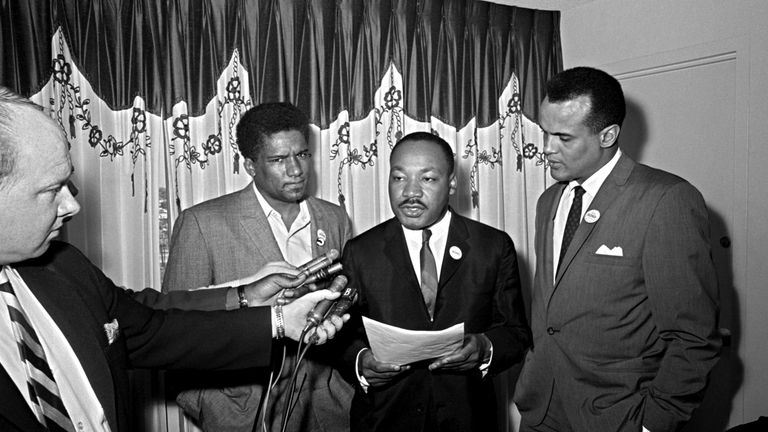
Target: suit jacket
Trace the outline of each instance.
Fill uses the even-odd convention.
[[[530,342],[530,331],[526,322],[515,250],[511,239],[506,233],[453,213],[450,225],[439,281],[433,323],[429,318],[416,274],[411,263],[401,224],[394,218],[349,241],[343,253],[344,272],[349,276],[349,285],[359,289],[358,313],[352,313],[358,319],[355,337],[346,353],[349,374],[353,373],[357,353],[368,344],[358,316],[363,315],[388,324],[412,330],[439,330],[464,322],[466,333],[485,333],[493,343],[493,357],[489,373],[498,373],[521,359]],[[428,362],[420,362],[385,386],[369,388],[366,394],[358,385],[353,401],[351,415],[352,431],[496,431],[496,406],[493,384],[490,377],[483,378],[479,369],[464,373],[430,372],[427,368]],[[348,323],[342,333],[353,329]]]
[[[579,226],[553,283],[553,222],[560,197],[566,185],[562,183],[552,185],[540,198],[537,206],[535,246],[537,261],[531,308],[534,346],[527,356],[517,386],[515,400],[525,422],[539,423],[544,417],[554,386],[576,431],[638,431],[642,425],[655,432],[676,430],[699,404],[707,381],[707,375],[717,360],[720,344],[716,329],[718,306],[717,281],[710,253],[708,213],[702,197],[694,187],[677,176],[636,163],[622,155],[587,210],[600,218],[585,218]],[[622,257],[595,253],[603,245],[610,249],[621,246]]]
[[[163,283],[163,291],[184,290],[190,287],[217,284],[251,275],[267,263],[284,259],[253,189],[253,183],[243,189],[196,205],[182,212],[174,227],[170,253]],[[182,392],[177,400],[187,413],[202,421],[201,427],[210,431],[237,430],[249,430],[255,420],[264,389],[269,379],[269,371],[262,370],[230,377],[218,376],[198,380],[202,387]],[[298,395],[297,405],[292,412],[288,431],[325,431],[334,432],[348,429],[347,414],[353,391],[351,386],[327,364],[334,348],[327,346],[312,349],[301,366],[309,375]],[[351,223],[345,211],[337,205],[311,197],[306,200],[309,212],[313,256],[321,255],[332,249],[340,251],[351,235]],[[269,417],[273,430],[280,430],[281,419],[288,392],[290,372],[295,364],[295,356],[290,355],[283,368],[283,377],[270,394]],[[289,342],[289,353],[295,353],[295,347]]]
[[[63,242],[53,242],[47,252],[38,258],[13,265],[28,286],[59,327],[77,356],[103,408],[111,429],[115,431],[127,431],[129,415],[127,411],[128,387],[126,370],[130,368],[162,368],[229,369],[265,366],[271,359],[271,328],[269,308],[254,308],[228,312],[168,312],[153,310],[136,302],[125,290],[116,286],[75,248]],[[23,397],[4,369],[0,367],[0,431],[43,431]],[[103,326],[115,318],[119,324],[120,336],[110,344]]]

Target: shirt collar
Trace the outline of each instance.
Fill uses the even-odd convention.
[[[595,197],[600,188],[618,162],[619,158],[623,154],[619,148],[616,153],[609,162],[602,167],[581,184],[580,185],[590,197]],[[580,184],[574,180],[568,183],[568,192],[578,185]]]
[[[421,243],[421,232],[428,227],[432,233],[432,238],[442,238],[446,237],[449,229],[451,218],[451,211],[449,208],[445,213],[442,218],[432,225],[424,228],[415,230],[407,228],[401,224],[404,234],[408,238],[414,237],[418,238],[418,242]]]
[[[266,217],[268,218],[274,214],[275,217],[282,219],[282,215],[270,205],[260,192],[253,182],[253,189],[259,203]],[[299,220],[303,226],[311,220],[305,198],[299,202],[299,213],[294,224]]]

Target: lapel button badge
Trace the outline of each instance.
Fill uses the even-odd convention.
[[[590,210],[586,213],[584,218],[585,222],[592,224],[598,221],[600,217],[600,212],[597,210],[594,209]]]
[[[461,259],[463,255],[462,252],[459,247],[455,246],[451,246],[449,250],[449,253],[451,257],[455,260],[457,260]]]

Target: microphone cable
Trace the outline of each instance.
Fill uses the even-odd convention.
[[[254,421],[252,432],[258,432],[259,421],[258,417],[259,417],[258,411],[262,412],[261,418],[262,432],[268,432],[270,428],[268,430],[267,423],[268,414],[267,412],[269,401],[271,394],[281,377],[285,363],[287,352],[287,347],[283,345],[282,350],[282,354],[280,362],[280,366],[275,377],[275,372],[274,368],[271,368],[268,383],[260,410],[257,410],[257,415]]]
[[[302,331],[299,340],[297,348],[297,360],[290,381],[290,385],[286,407],[283,413],[281,424],[281,432],[285,432],[287,427],[288,420],[294,408],[294,396],[298,375],[298,371],[306,353],[313,344],[307,344],[304,346],[304,340],[308,332],[317,326],[309,323]]]

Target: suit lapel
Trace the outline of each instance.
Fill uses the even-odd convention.
[[[541,216],[540,226],[537,226],[537,241],[539,244],[537,250],[543,250],[542,256],[536,258],[542,260],[540,267],[542,270],[540,277],[540,285],[545,289],[544,298],[549,299],[554,291],[555,283],[553,279],[554,269],[554,252],[553,248],[554,228],[554,220],[556,216],[558,204],[564,191],[567,187],[567,183],[558,183],[552,191],[547,197],[548,202],[542,204],[542,208],[547,213]],[[542,230],[540,235],[538,230]]]
[[[385,233],[384,243],[385,257],[391,264],[391,268],[396,269],[403,269],[400,273],[402,280],[401,289],[405,291],[410,291],[417,294],[418,298],[422,299],[421,303],[425,318],[428,322],[428,312],[423,301],[423,297],[415,270],[411,262],[409,253],[401,225],[395,217],[388,222]]]
[[[630,159],[624,155],[622,155],[614,168],[603,183],[589,207],[588,211],[597,210],[601,215],[605,214],[620,193],[634,167],[635,163]],[[600,223],[599,219],[593,223],[581,222],[578,228],[558,270],[555,287],[557,286],[570,265],[576,254],[580,252],[583,245],[595,228]]]
[[[238,212],[240,216],[240,223],[253,242],[255,253],[260,254],[264,263],[284,260],[266,217],[253,189],[253,183],[251,183],[239,192],[238,207]],[[259,260],[254,259],[255,262]]]
[[[42,432],[45,430],[37,420],[26,402],[25,397],[21,394],[13,381],[4,368],[0,365],[0,417],[4,418],[15,425],[17,429],[21,431]]]
[[[315,198],[310,197],[306,199],[307,206],[310,216],[310,223],[312,252],[313,258],[326,253],[331,249],[335,249],[341,254],[341,241],[336,234],[338,231],[338,227],[329,226],[329,220],[335,223],[335,219],[321,206]],[[318,242],[318,232],[323,231],[324,239],[321,246]]]
[[[115,410],[116,405],[112,375],[104,355],[104,349],[108,343],[105,332],[101,331],[106,321],[93,315],[94,310],[82,296],[80,287],[73,286],[68,279],[60,277],[49,268],[33,267],[23,267],[18,270],[27,285],[61,331],[76,355],[97,397],[101,403],[111,427],[117,427],[117,414]]]
[[[437,296],[439,297],[441,289],[443,288],[461,265],[465,257],[471,253],[471,248],[468,242],[468,233],[465,222],[461,216],[452,211],[452,216],[441,266],[440,278],[438,284],[438,289]],[[452,250],[460,253],[451,254]],[[435,313],[437,314],[437,308]]]

